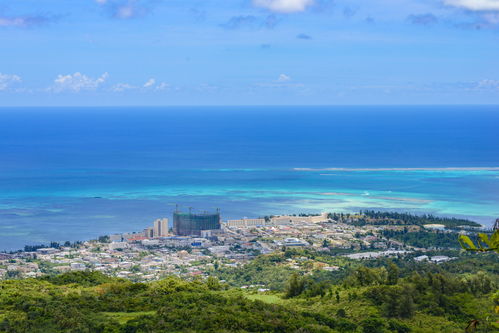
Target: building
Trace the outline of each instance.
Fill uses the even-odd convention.
[[[297,238],[285,238],[284,240],[280,241],[274,241],[278,246],[297,247],[303,247],[311,245],[305,241],[301,240]]]
[[[235,220],[227,220],[224,224],[225,227],[232,228],[247,228],[267,226],[287,225],[299,223],[317,223],[324,222],[328,221],[327,213],[323,213],[319,215],[300,216],[290,215],[286,215],[274,216],[268,219],[260,218],[250,219],[246,218]]]
[[[74,262],[70,263],[70,268],[73,270],[85,270],[86,268],[85,264],[77,262]]]
[[[52,254],[59,252],[59,250],[55,248],[40,248],[36,250],[39,254],[47,255]]]
[[[165,246],[170,247],[190,247],[192,242],[192,238],[188,237],[166,237],[161,239],[161,243]]]
[[[275,216],[270,219],[271,224],[276,225],[292,224],[299,223],[314,223],[327,222],[328,218],[327,213],[323,213],[319,215],[300,216],[288,215]]]
[[[191,213],[193,212],[185,213],[175,211],[173,215],[173,230],[175,235],[184,236],[201,236],[201,230],[211,230],[220,229],[220,212],[218,211],[215,213]]]
[[[122,242],[124,239],[122,235],[120,234],[113,234],[109,236],[111,242]]]
[[[237,228],[242,228],[255,227],[268,225],[267,224],[265,219],[252,219],[242,218],[244,219],[234,220],[228,220],[225,224],[226,227]]]
[[[153,233],[154,237],[164,237],[168,236],[169,227],[168,224],[168,218],[161,218],[163,219],[158,219],[153,222]]]
[[[108,247],[111,250],[124,249],[129,247],[129,244],[126,242],[113,242],[109,244]]]
[[[149,238],[153,238],[154,236],[154,228],[152,227],[147,227],[149,228],[145,228],[143,233],[144,237]]]

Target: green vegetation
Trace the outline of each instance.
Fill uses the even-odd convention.
[[[282,264],[286,263],[286,257],[278,254],[271,254],[273,255],[260,256],[242,267],[220,267],[216,265],[213,275],[221,280],[226,281],[229,285],[239,287],[247,285],[263,285],[273,290],[283,290],[286,282],[293,272],[294,270]]]
[[[360,212],[360,217],[352,224],[359,225],[371,224],[388,225],[417,225],[421,226],[425,224],[441,224],[449,228],[464,227],[462,226],[471,227],[482,227],[479,223],[464,219],[442,217],[438,217],[431,215],[414,215],[406,213],[388,212],[383,212],[367,210]],[[346,220],[350,218],[350,214],[338,214],[334,213],[329,215],[329,218],[336,220]]]
[[[493,234],[490,236],[484,233],[479,233],[477,236],[477,244],[476,246],[468,236],[462,235],[458,238],[461,245],[465,250],[470,251],[483,252],[494,251],[499,253],[499,230],[495,230]]]
[[[456,233],[451,233],[439,231],[423,231],[413,232],[401,231],[385,230],[381,232],[383,236],[389,239],[394,239],[404,243],[404,244],[421,248],[459,248],[459,244],[456,240]]]
[[[493,332],[499,329],[494,308],[499,306],[499,295],[497,291],[499,266],[496,255],[491,253],[453,253],[458,259],[439,265],[415,262],[409,259],[381,259],[362,262],[349,260],[318,252],[299,249],[262,256],[240,268],[217,267],[207,279],[188,281],[170,277],[156,282],[138,283],[108,277],[96,272],[75,272],[34,279],[0,281],[0,332],[72,332],[291,332],[463,332],[470,322],[479,321],[475,332]],[[231,287],[242,284],[272,286],[272,291],[262,292]],[[339,271],[325,272],[318,263],[342,265]],[[222,276],[228,283],[219,282]]]

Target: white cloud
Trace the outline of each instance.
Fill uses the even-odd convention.
[[[164,82],[160,83],[160,84],[156,86],[156,90],[160,91],[169,89],[171,87],[170,84]]]
[[[0,73],[0,91],[5,90],[12,84],[15,83],[21,82],[21,77],[17,75],[13,74],[4,74]]]
[[[285,74],[280,74],[277,80],[279,82],[287,82],[291,81],[291,77]]]
[[[41,25],[54,21],[58,20],[58,17],[34,16],[18,16],[14,17],[4,16],[0,16],[0,27],[15,27],[20,28]]]
[[[470,10],[475,11],[499,10],[499,0],[444,0],[444,3],[448,5],[459,7]]]
[[[304,84],[298,82],[294,82],[294,80],[288,75],[284,74],[280,74],[277,79],[269,82],[257,83],[256,86],[262,88],[283,89],[295,89],[302,90],[306,87],[305,86]]]
[[[94,0],[100,7],[107,11],[110,16],[117,19],[131,19],[143,16],[149,11],[148,8],[152,1],[148,0]]]
[[[136,16],[136,11],[134,7],[130,4],[128,4],[126,5],[120,6],[116,8],[115,17],[122,19],[127,19],[132,18]]]
[[[0,26],[5,27],[11,26],[18,27],[22,27],[26,26],[26,22],[25,18],[19,17],[10,18],[8,17],[0,17]]]
[[[156,82],[157,81],[153,78],[150,78],[143,86],[144,88],[148,88],[154,86]]]
[[[484,80],[479,81],[476,86],[477,89],[499,89],[499,80],[484,79]]]
[[[109,76],[107,72],[103,74],[98,78],[94,79],[78,72],[73,74],[63,75],[59,75],[54,81],[54,85],[52,90],[57,92],[66,91],[79,92],[85,90],[95,90],[106,81]]]
[[[310,6],[314,4],[314,0],[253,0],[253,3],[255,6],[265,8],[275,12],[287,13],[300,12],[304,11]]]
[[[126,83],[119,83],[115,85],[110,89],[114,92],[122,92],[127,90],[136,89],[136,87]]]
[[[122,92],[132,90],[130,91],[141,92],[162,91],[167,90],[171,88],[170,84],[165,82],[157,83],[155,78],[151,78],[142,85],[131,85],[127,83],[119,83],[111,87],[111,91],[116,92]]]

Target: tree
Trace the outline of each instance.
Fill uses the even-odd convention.
[[[222,286],[217,278],[210,276],[209,276],[206,281],[206,286],[207,284],[208,289],[213,290],[221,290],[222,288]]]
[[[365,333],[383,333],[384,331],[384,324],[381,318],[375,317],[370,317],[361,322],[362,332]]]
[[[496,229],[490,237],[486,234],[480,232],[477,236],[477,246],[467,235],[460,235],[458,239],[459,243],[461,244],[462,248],[468,251],[483,252],[495,251],[495,252],[499,253],[499,229]]]
[[[387,283],[391,285],[393,285],[397,284],[399,276],[399,269],[397,265],[395,265],[392,261],[388,267],[388,274]]]
[[[290,278],[285,294],[285,298],[290,298],[295,297],[299,295],[304,291],[305,287],[305,283],[304,279],[300,277],[297,273],[293,273]]]
[[[20,278],[21,274],[20,275],[20,271],[14,270],[10,270],[6,272],[6,278],[9,279],[13,279]]]
[[[414,315],[415,307],[413,299],[409,292],[406,290],[402,295],[399,308],[399,316],[403,318],[410,318]]]

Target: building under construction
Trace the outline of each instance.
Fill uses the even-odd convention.
[[[220,211],[218,210],[214,213],[202,212],[204,213],[192,213],[190,210],[187,214],[176,210],[173,215],[173,231],[175,235],[184,236],[200,236],[202,230],[213,230],[221,228],[220,221]]]

